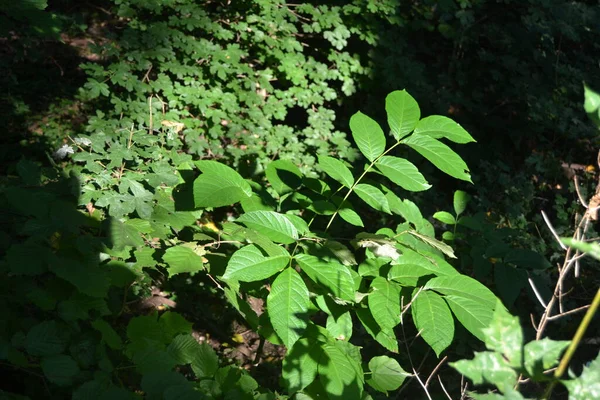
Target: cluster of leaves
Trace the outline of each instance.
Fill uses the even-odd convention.
[[[114,44],[95,48],[97,54],[107,61],[106,65],[85,62],[82,66],[89,78],[79,93],[82,99],[100,107],[108,102],[107,112],[101,121],[127,127],[133,122],[152,127],[154,118],[156,126],[163,120],[176,121],[182,125],[180,136],[188,153],[201,157],[216,157],[236,163],[243,159],[260,170],[253,162],[257,159],[262,163],[276,156],[283,159],[296,159],[305,169],[314,164],[314,153],[324,154],[335,150],[343,158],[353,159],[356,155],[343,134],[334,128],[335,113],[330,105],[341,96],[355,93],[356,77],[364,68],[345,49],[350,31],[341,24],[339,7],[303,5],[294,9],[280,2],[264,1],[238,1],[224,6],[210,2],[183,1],[162,3],[133,0],[116,2],[115,14],[126,23]],[[309,51],[306,46],[315,47],[320,51]]]
[[[230,366],[220,368],[216,353],[208,344],[200,344],[192,335],[192,324],[175,312],[134,317],[127,322],[122,319],[126,301],[131,299],[130,286],[149,285],[148,275],[143,273],[141,263],[125,263],[110,255],[133,243],[143,252],[143,243],[139,231],[131,228],[150,223],[160,226],[160,218],[146,221],[130,219],[129,223],[100,221],[96,211],[87,216],[77,209],[77,200],[80,188],[79,180],[40,169],[34,162],[21,161],[16,168],[21,180],[10,179],[2,184],[0,250],[5,256],[0,263],[2,276],[0,304],[3,308],[0,336],[0,358],[15,370],[5,370],[5,384],[12,380],[12,385],[2,387],[31,397],[87,399],[134,399],[140,397],[128,388],[141,388],[149,399],[218,398],[225,396],[260,396],[257,383],[243,370]],[[169,213],[157,199],[156,215]],[[146,259],[149,267],[157,263]],[[193,386],[190,377],[199,382]],[[174,216],[169,224],[177,223]]]
[[[493,393],[484,394],[470,393],[471,397],[477,400],[508,399],[520,400],[525,398],[516,389],[518,380],[524,378],[541,383],[547,383],[552,382],[554,378],[547,371],[553,371],[558,363],[561,354],[571,341],[559,341],[546,338],[524,344],[522,329],[518,318],[507,313],[503,307],[497,307],[491,324],[484,331],[484,341],[488,351],[476,353],[473,360],[462,360],[450,364],[459,372],[470,379],[477,385],[491,385],[497,388],[501,394]],[[569,399],[575,400],[595,398],[600,388],[600,356],[586,366],[578,378],[560,381],[569,391]]]
[[[455,318],[470,332],[478,338],[491,320],[496,304],[496,296],[476,280],[461,274],[445,261],[444,255],[454,257],[451,247],[435,239],[433,227],[422,215],[414,203],[399,198],[396,193],[400,188],[409,191],[425,191],[431,187],[415,166],[406,159],[390,155],[393,149],[404,146],[417,151],[445,173],[466,181],[470,180],[467,166],[440,138],[463,144],[473,140],[461,126],[446,117],[432,116],[421,119],[418,104],[406,91],[396,91],[386,97],[386,109],[393,145],[386,149],[387,140],[383,130],[374,120],[359,112],[349,120],[353,138],[367,162],[358,177],[341,160],[327,156],[319,157],[318,165],[329,177],[324,180],[304,176],[296,166],[285,160],[273,162],[265,169],[270,191],[245,181],[235,170],[215,161],[196,161],[202,173],[193,183],[194,202],[197,208],[218,207],[240,202],[244,212],[234,221],[224,224],[222,238],[229,242],[247,243],[233,253],[219,279],[225,283],[228,297],[252,327],[274,343],[283,343],[288,350],[283,366],[283,381],[290,394],[301,390],[313,397],[324,390],[330,398],[361,398],[364,382],[383,392],[397,389],[406,374],[393,360],[377,358],[370,361],[369,378],[365,382],[360,349],[350,343],[356,323],[386,349],[394,353],[399,351],[395,328],[401,323],[409,304],[413,322],[423,338],[438,356],[453,342]],[[401,216],[405,220],[394,229],[384,228],[374,233],[360,232],[353,237],[333,238],[326,232],[338,214],[347,224],[363,227],[363,221],[351,202],[359,201],[378,211]],[[259,318],[247,304],[247,295],[263,297],[266,305]],[[382,176],[395,184],[394,189],[374,180],[367,180],[371,176]],[[366,258],[343,243],[349,240],[356,249],[367,248]],[[313,222],[324,217],[328,222],[323,229],[313,228]],[[397,379],[388,379],[378,375],[387,368]],[[316,322],[320,312],[326,315],[325,327]],[[268,287],[267,291],[253,290],[257,282]]]

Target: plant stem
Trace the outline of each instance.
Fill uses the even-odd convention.
[[[599,288],[591,304],[579,326],[574,336],[572,341],[560,362],[558,367],[555,371],[554,376],[557,379],[549,385],[543,397],[544,399],[548,399],[551,394],[556,381],[562,376],[566,369],[582,339],[600,304],[600,290]]]

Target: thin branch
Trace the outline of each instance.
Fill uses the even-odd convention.
[[[568,311],[555,315],[547,317],[547,320],[551,321],[565,316],[579,312],[585,310],[590,307],[589,303],[588,305],[582,306],[572,310]]]
[[[548,218],[545,212],[542,209],[541,213],[543,217],[543,218],[554,237],[561,247],[562,249],[566,251],[567,249],[566,245],[564,245],[560,239],[559,235],[556,232]]]
[[[428,387],[431,379],[435,375],[438,370],[447,359],[449,357],[445,356],[436,366],[430,374],[428,378],[425,383],[425,387]]]
[[[587,203],[584,199],[580,192],[578,177],[577,175],[574,175],[574,181],[576,192],[578,196],[580,202],[586,209],[588,208],[588,204]]]
[[[545,309],[547,309],[548,306],[547,305],[542,298],[537,289],[535,286],[535,285],[530,277],[528,277],[528,281],[537,299],[544,308]]]
[[[433,400],[432,399],[426,387],[421,380],[418,375],[415,369],[413,368],[414,377],[415,377],[424,390],[426,395],[429,400]]]
[[[449,400],[452,400],[451,396],[448,393],[446,389],[441,380],[441,377],[438,375],[437,377],[440,385],[443,391],[446,395]]]

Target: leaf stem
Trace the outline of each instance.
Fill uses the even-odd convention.
[[[385,151],[383,153],[370,163],[370,164],[355,182],[351,187],[343,199],[338,206],[336,210],[330,219],[325,229],[326,233],[334,219],[337,215],[347,199],[353,191],[354,189],[362,179],[371,169],[375,165],[379,159],[388,153],[396,147],[402,143],[399,141]]]

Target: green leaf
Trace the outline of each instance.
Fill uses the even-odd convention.
[[[191,368],[197,378],[213,378],[218,369],[219,365],[218,357],[213,348],[208,343],[201,343],[193,352],[191,362]]]
[[[339,182],[346,187],[349,188],[354,184],[354,178],[351,171],[348,168],[343,162],[335,158],[328,156],[318,156],[318,163],[322,170],[333,179]]]
[[[162,258],[167,265],[167,271],[170,277],[180,273],[185,273],[196,272],[204,269],[202,257],[195,253],[193,249],[183,246],[175,246],[168,248]]]
[[[446,138],[453,142],[463,144],[475,141],[468,132],[457,123],[451,119],[444,116],[434,115],[422,119],[418,123],[415,129],[415,134],[427,136],[437,139],[438,138]]]
[[[600,244],[594,242],[590,243],[578,241],[571,238],[561,238],[561,241],[568,246],[572,247],[588,254],[595,259],[600,260]]]
[[[415,129],[420,117],[420,110],[418,104],[412,96],[405,90],[394,91],[386,96],[386,105],[385,107],[391,132],[395,139],[399,140],[407,135]]]
[[[407,233],[414,236],[435,249],[440,251],[450,258],[456,258],[456,257],[452,248],[446,244],[433,238],[419,233],[413,230],[408,230]]]
[[[331,293],[337,297],[347,301],[354,301],[354,281],[350,273],[348,268],[341,264],[334,261],[324,261],[314,256],[303,254],[299,254],[294,257],[304,272],[316,283],[328,289]]]
[[[277,243],[281,243],[288,244],[292,243],[299,238],[298,230],[291,221],[282,214],[272,211],[254,211],[242,215],[236,221],[241,222],[248,227],[254,229],[268,238]]]
[[[383,131],[377,122],[361,112],[358,112],[350,118],[350,127],[352,134],[357,146],[361,152],[368,160],[372,162],[384,152],[386,144],[385,137]]]
[[[433,219],[434,218],[445,224],[450,225],[455,225],[456,221],[453,215],[448,212],[444,211],[439,211],[441,212],[437,212],[433,215]]]
[[[113,218],[114,219],[110,219],[110,237],[112,244],[112,248],[116,250],[121,250],[127,246],[140,247],[144,245],[144,241],[140,235],[140,233],[135,227]]]
[[[381,191],[375,187],[367,184],[357,184],[354,188],[354,192],[364,201],[370,206],[376,210],[391,214],[391,213],[387,199]]]
[[[414,164],[402,158],[390,156],[383,156],[375,164],[379,171],[390,180],[404,189],[410,191],[423,191],[432,187],[425,179]]]
[[[274,330],[289,350],[294,344],[302,335],[307,326],[309,306],[309,292],[304,282],[298,273],[292,268],[288,268],[278,275],[271,287],[271,291],[267,298],[267,305],[270,319]]]
[[[527,249],[511,249],[509,253],[504,257],[504,263],[511,263],[519,267],[530,269],[546,269],[551,268],[551,265],[544,256],[534,251]]]
[[[522,356],[523,334],[518,318],[512,315],[498,302],[492,320],[488,327],[483,330],[485,344],[488,349],[499,352],[507,361],[509,365],[515,368],[521,367],[522,361]]]
[[[561,380],[561,383],[566,386],[569,391],[569,400],[585,400],[598,398],[598,393],[600,393],[600,355],[598,355],[595,360],[583,368],[581,375],[577,378],[572,380]]]
[[[59,386],[68,386],[73,384],[74,379],[80,372],[78,365],[72,357],[67,355],[55,355],[53,356],[46,357],[41,360],[40,365],[45,377],[51,382],[56,384]]]
[[[526,370],[530,376],[540,378],[543,376],[543,372],[557,365],[561,354],[570,343],[570,341],[556,341],[548,338],[529,342],[524,346],[523,355],[524,361],[523,363]]]
[[[452,342],[454,335],[454,321],[452,315],[448,306],[441,296],[431,291],[422,290],[413,299],[411,307],[414,323],[423,338],[432,348],[438,357]]]
[[[360,400],[362,396],[362,385],[360,380],[362,377],[357,377],[357,370],[361,366],[355,366],[355,361],[348,357],[337,345],[326,343],[321,348],[324,354],[319,360],[318,373],[320,375],[322,384],[325,389],[330,400]]]
[[[265,257],[259,249],[254,245],[248,245],[238,250],[231,256],[224,274],[222,278],[225,280],[235,280],[245,282],[249,282],[263,280],[268,278],[284,268],[290,261],[290,254],[272,257]]]
[[[277,160],[270,163],[265,170],[265,174],[269,182],[275,191],[280,195],[290,192],[298,188],[302,183],[302,173],[298,167],[295,164],[288,160]]]
[[[227,206],[238,202],[245,198],[251,197],[253,192],[250,185],[233,169],[216,161],[202,160],[195,163],[203,173],[194,182],[193,187],[194,203],[197,208]]]
[[[340,209],[338,213],[342,219],[343,219],[347,222],[355,226],[365,227],[364,226],[363,222],[359,214],[355,212],[352,208],[345,207]]]
[[[60,324],[55,321],[44,321],[32,327],[28,332],[26,336],[24,346],[27,352],[33,356],[46,356],[57,355],[64,351],[69,340],[69,331],[65,326]]]
[[[295,226],[297,230],[299,235],[303,235],[310,232],[310,229],[306,221],[299,216],[298,215],[290,214],[283,214],[283,216],[289,220]]]
[[[467,276],[458,274],[450,276],[438,277],[429,280],[424,287],[425,290],[434,290],[445,295],[453,295],[471,299],[492,310],[495,309],[497,298],[488,288],[476,280]]]
[[[453,202],[453,206],[457,217],[461,214],[463,213],[466,208],[467,205],[471,198],[467,193],[463,191],[458,190],[454,192]]]
[[[292,394],[303,389],[314,381],[317,374],[318,362],[322,354],[320,347],[323,344],[311,338],[303,338],[296,341],[284,359],[282,369],[282,378],[287,391]]]
[[[387,394],[387,391],[393,391],[399,388],[409,374],[405,371],[404,371],[396,360],[386,356],[378,356],[371,359],[368,364],[371,375],[367,382],[370,386],[379,391]]]
[[[387,281],[385,278],[377,277],[372,282],[370,287],[372,291],[368,297],[368,302],[369,308],[375,320],[382,329],[392,329],[400,323],[400,288],[397,284]]]
[[[584,84],[584,109],[590,119],[600,128],[600,96],[597,92],[592,90]]]
[[[390,328],[382,329],[377,323],[368,308],[358,308],[354,311],[367,332],[370,335],[380,344],[391,352],[398,353],[398,341],[395,336],[393,330]]]
[[[347,311],[336,317],[332,315],[328,315],[326,322],[326,329],[335,339],[340,340],[348,341],[352,336],[353,328],[352,317],[349,311]]]
[[[436,166],[440,170],[453,177],[472,183],[468,167],[459,155],[458,155],[446,145],[436,139],[418,134],[414,134],[404,140],[402,142],[412,148]]]
[[[516,384],[517,378],[517,373],[506,361],[500,353],[490,352],[476,352],[474,359],[470,360],[462,360],[449,364],[460,373],[472,380],[475,385],[480,385],[484,383],[493,384],[502,391],[510,389]]]
[[[483,341],[485,340],[485,336],[483,330],[488,327],[493,317],[494,310],[472,299],[453,295],[447,295],[444,298],[455,316],[462,325],[477,338]]]
[[[107,344],[111,348],[117,350],[122,348],[122,339],[114,329],[109,323],[102,319],[97,319],[90,324],[96,330],[100,332],[102,336],[102,341]]]

